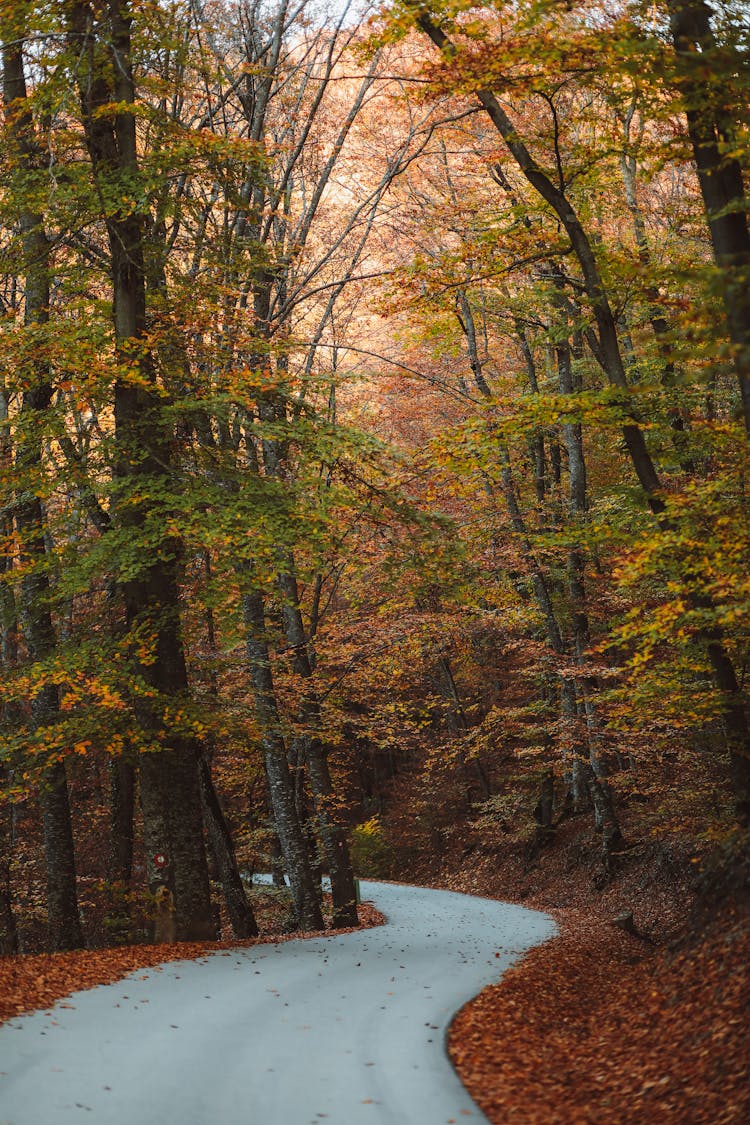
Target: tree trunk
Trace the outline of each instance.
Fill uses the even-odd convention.
[[[20,586],[19,610],[23,634],[31,662],[49,661],[56,651],[56,638],[51,613],[44,511],[38,493],[37,479],[43,468],[43,430],[40,424],[53,399],[48,362],[43,358],[36,358],[31,386],[24,391],[18,429],[16,462],[19,478],[15,514],[24,574]],[[45,771],[40,795],[46,868],[49,944],[54,951],[81,947],[83,943],[76,893],[75,861],[65,764],[58,760]],[[27,177],[37,175],[43,156],[36,140],[32,115],[28,108],[21,41],[3,47],[3,91],[9,130],[19,167]],[[24,327],[36,330],[48,327],[50,296],[49,265],[50,248],[42,216],[22,205],[19,210],[25,280]],[[36,693],[31,700],[32,723],[36,731],[55,722],[59,714],[59,690],[51,683]]]
[[[734,346],[734,364],[740,392],[741,410],[746,436],[750,441],[750,231],[742,168],[738,160],[729,154],[736,145],[738,125],[744,106],[732,111],[731,100],[716,76],[726,63],[721,61],[722,50],[716,43],[710,23],[712,8],[702,0],[668,0],[673,41],[679,67],[677,82],[685,101],[685,112],[716,263],[721,278],[723,299],[729,336]],[[736,64],[739,69],[747,66],[747,59],[737,51]],[[712,57],[720,60],[717,70],[712,72]]]
[[[9,779],[10,771],[3,763],[0,767],[0,954],[13,954],[19,951],[18,934],[12,903],[11,869],[13,849],[13,805],[2,800],[2,792]],[[15,597],[8,577],[12,568],[12,559],[9,553],[0,550],[0,666],[7,675],[16,667],[18,656],[18,627]],[[12,471],[12,448],[8,432],[8,396],[4,387],[0,391],[0,470],[5,473]],[[13,524],[12,516],[7,516],[0,521],[0,536],[5,543],[12,542]],[[6,703],[0,714],[3,723],[12,728],[19,719]]]
[[[536,824],[534,834],[526,851],[526,862],[529,866],[535,861],[539,854],[554,836],[555,826],[553,818],[554,800],[554,774],[552,769],[547,769],[541,779],[539,799],[533,813]]]
[[[261,743],[273,815],[291,887],[297,925],[304,930],[318,930],[323,928],[319,897],[312,874],[307,844],[297,814],[293,781],[289,768],[285,742],[282,734],[266,637],[265,611],[262,594],[256,590],[248,590],[243,596],[243,610],[246,628],[246,648],[251,679],[253,684],[255,709],[261,733]]]
[[[183,745],[179,750],[142,754],[140,768],[140,791],[143,814],[147,878],[152,892],[164,883],[173,891],[178,941],[215,940],[216,924],[211,902],[203,834],[202,814],[196,749]],[[195,861],[198,850],[200,862]]]
[[[133,763],[121,757],[111,759],[109,765],[110,787],[110,848],[108,868],[109,881],[129,884],[132,876],[134,837],[135,787],[135,768]]]
[[[300,825],[307,843],[312,875],[316,886],[322,888],[323,871],[321,861],[320,850],[311,813],[312,801],[309,786],[307,759],[307,735],[296,735],[288,740],[288,760],[294,788],[296,810]]]
[[[320,701],[310,682],[313,673],[300,606],[296,579],[291,569],[291,558],[287,572],[279,577],[283,600],[283,613],[286,635],[293,654],[292,660],[294,671],[307,682],[300,704],[300,715],[306,729],[305,740],[306,760],[314,804],[316,822],[331,880],[334,927],[357,926],[356,890],[344,822],[340,814],[328,763],[328,752],[319,733],[322,727]]]
[[[353,926],[358,924],[355,887],[345,830],[338,813],[325,747],[319,735],[321,727],[320,703],[312,685],[307,684],[298,710],[305,729],[304,743],[306,763],[314,804],[315,819],[331,881],[334,926]],[[282,609],[285,633],[292,652],[292,663],[295,672],[308,682],[312,675],[312,664],[300,608],[293,556],[289,552],[286,569],[279,576],[278,581],[282,599]],[[272,279],[266,270],[259,270],[254,280],[253,294],[255,323],[261,336],[267,336],[270,314],[269,307]],[[269,477],[283,480],[286,458],[284,442],[268,437],[262,444],[263,466]],[[285,408],[280,395],[272,390],[260,398],[258,409],[262,420],[276,425],[285,419]],[[284,828],[274,806],[277,828],[285,854]],[[268,357],[259,354],[254,365],[268,369]],[[261,667],[268,662],[267,651],[260,661]],[[271,720],[277,727],[279,718],[276,713]],[[287,856],[287,868],[292,879]]]
[[[283,856],[278,834],[274,825],[272,832],[269,848],[271,867],[272,881],[274,886],[279,887],[286,887],[286,882],[283,867]]]
[[[224,897],[235,937],[241,939],[257,936],[259,931],[252,909],[246,895],[245,888],[239,869],[230,827],[213,781],[211,766],[211,757],[207,744],[200,756],[199,765],[203,814],[216,866],[222,885]],[[209,694],[215,706],[219,708],[219,689],[215,663],[217,654],[216,631],[213,610],[209,605],[206,610],[206,642],[211,661],[209,673]],[[209,551],[203,551],[203,563],[205,578],[209,582],[213,576]]]
[[[44,789],[40,797],[47,882],[48,940],[52,951],[62,951],[80,948],[84,945],[79,915],[76,891],[76,873],[67,781],[64,763],[59,761],[45,773]]]
[[[209,763],[204,753],[199,760],[202,799],[204,816],[215,858],[234,935],[238,940],[257,936],[259,932],[255,918],[246,896],[243,882],[239,870],[230,829],[213,782]]]
[[[601,832],[605,857],[623,841],[614,805],[612,791],[607,779],[608,774],[606,758],[599,748],[600,733],[597,728],[594,698],[598,687],[593,677],[584,675],[580,685],[587,725],[587,738],[590,770],[586,781],[593,804],[597,830]],[[568,592],[573,632],[573,645],[577,664],[585,674],[590,642],[590,635],[585,586],[585,556],[579,545],[574,542],[569,551],[567,560]],[[568,458],[569,478],[569,510],[574,539],[582,533],[588,507],[586,465],[581,424],[564,422],[561,428]],[[562,339],[556,347],[560,393],[571,396],[577,389],[570,341]],[[558,313],[565,313],[558,302]]]
[[[17,953],[19,948],[18,932],[12,904],[11,875],[12,852],[13,852],[11,809],[8,805],[0,804],[0,955],[9,955]],[[7,780],[5,769],[0,766],[0,790]]]
[[[152,690],[156,699],[178,702],[189,690],[181,633],[177,571],[180,543],[165,529],[159,543],[150,542],[155,515],[149,497],[171,488],[172,426],[164,412],[164,402],[158,390],[146,325],[145,228],[142,214],[109,204],[104,215],[109,245],[113,294],[113,315],[119,372],[115,382],[116,487],[113,506],[116,521],[137,542],[150,543],[139,573],[121,582],[128,627],[154,639],[154,650],[146,661],[135,657],[136,672]],[[178,941],[215,937],[203,833],[196,742],[164,731],[157,706],[142,696],[135,713],[147,741],[160,743],[164,748],[141,755],[141,796],[149,884],[155,885],[166,872],[173,890]],[[131,15],[119,0],[114,0],[103,10],[94,9],[84,0],[74,0],[68,8],[69,32],[80,65],[77,74],[86,144],[102,199],[121,199],[124,183],[132,193],[140,179],[137,153],[130,34]]]
[[[540,427],[535,427],[529,440],[531,456],[534,469],[534,484],[537,501],[542,516],[548,488],[548,471],[545,452],[545,441],[544,430]],[[533,351],[522,322],[516,322],[515,329],[528,376],[530,390],[533,395],[539,395],[539,387]]]

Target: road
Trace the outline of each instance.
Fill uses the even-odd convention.
[[[362,883],[362,894],[388,916],[388,925],[356,933],[218,952],[199,962],[179,961],[135,973],[117,983],[74,994],[50,1012],[19,1017],[0,1027],[0,1124],[5,1125],[269,1125],[432,1125],[485,1120],[456,1077],[445,1053],[445,1033],[456,1011],[525,951],[556,932],[551,918],[518,906],[446,892],[390,884]]]

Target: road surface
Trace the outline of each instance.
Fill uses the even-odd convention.
[[[0,1125],[440,1125],[486,1121],[457,1078],[445,1054],[445,1033],[456,1011],[525,951],[556,932],[550,917],[516,906],[448,892],[364,882],[361,892],[389,917],[385,926],[345,935],[218,952],[201,961],[178,961],[69,997],[51,1011],[15,1018],[0,1028]]]

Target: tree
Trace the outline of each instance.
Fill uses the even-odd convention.
[[[733,360],[739,386],[742,417],[746,434],[750,438],[750,240],[742,163],[737,155],[739,140],[739,116],[742,112],[743,72],[746,68],[746,58],[739,42],[733,40],[731,18],[728,25],[729,36],[718,42],[711,21],[715,13],[703,0],[669,0],[667,5],[677,62],[674,80],[681,95],[721,286],[729,336],[735,349]]]
[[[51,372],[45,356],[45,338],[49,324],[50,288],[50,247],[42,215],[24,200],[25,182],[18,196],[17,217],[24,277],[23,321],[24,333],[35,341],[36,353],[27,360],[27,369],[19,381],[24,388],[16,437],[16,462],[17,484],[14,518],[20,543],[19,560],[21,571],[19,613],[23,635],[30,660],[41,667],[55,655],[56,635],[51,613],[45,515],[39,493],[43,454],[43,420],[53,397]],[[52,758],[42,774],[40,795],[46,860],[49,941],[53,950],[75,949],[83,944],[77,901],[75,861],[68,792],[64,760]],[[15,26],[3,28],[3,88],[8,140],[13,149],[15,180],[35,182],[43,170],[43,154],[28,101],[23,64],[23,47],[26,30],[20,21]],[[56,721],[60,707],[59,689],[52,679],[34,691],[30,709],[35,738],[43,743],[45,728]]]
[[[556,180],[532,154],[518,125],[490,87],[484,83],[484,59],[481,51],[472,55],[471,32],[463,55],[452,38],[440,26],[440,14],[435,20],[425,6],[410,6],[415,24],[440,50],[447,64],[446,79],[451,82],[451,67],[457,70],[461,87],[469,89],[501,137],[523,177],[557,217],[580,269],[582,287],[593,317],[596,337],[591,338],[592,349],[611,385],[621,391],[627,401],[628,380],[615,318],[605,282],[592,243],[560,174]],[[712,622],[703,631],[705,648],[713,669],[716,685],[723,698],[731,778],[735,793],[738,818],[744,823],[750,812],[750,727],[736,672],[719,626]],[[641,426],[631,419],[622,426],[622,435],[637,476],[652,511],[663,527],[668,527],[663,488]],[[706,609],[711,610],[711,600],[701,596]],[[545,25],[540,19],[534,26]]]

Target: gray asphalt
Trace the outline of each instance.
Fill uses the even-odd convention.
[[[177,961],[70,997],[51,1011],[17,1018],[0,1027],[0,1124],[5,1125],[264,1125],[431,1125],[486,1120],[462,1087],[445,1054],[445,1033],[456,1010],[527,950],[555,933],[550,917],[513,905],[447,892],[363,882],[362,893],[389,917],[385,926],[351,934],[214,953],[201,962]]]

